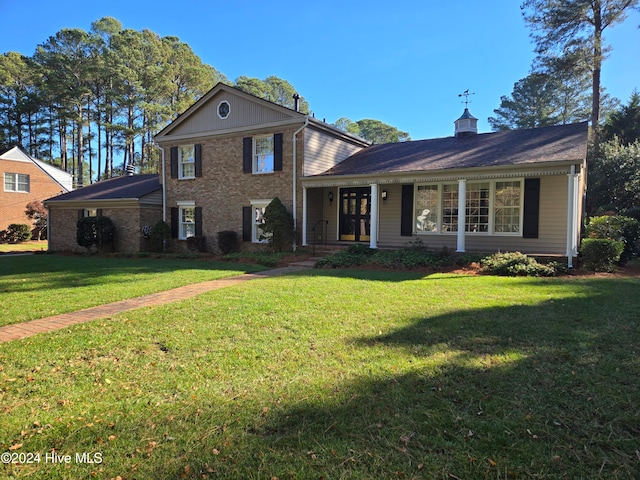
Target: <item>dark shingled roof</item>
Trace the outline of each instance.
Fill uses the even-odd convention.
[[[145,175],[122,176],[104,180],[76,190],[49,199],[46,201],[61,201],[102,200],[125,199],[137,199],[152,193],[161,189],[159,175],[155,174],[143,174]]]
[[[358,175],[429,171],[466,168],[495,167],[534,164],[564,161],[581,161],[586,157],[588,128],[587,122],[575,124],[480,134],[462,138],[451,137],[376,145],[363,149],[320,175]]]

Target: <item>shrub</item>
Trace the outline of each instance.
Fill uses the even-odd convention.
[[[640,222],[634,218],[622,216],[600,216],[591,218],[585,230],[586,235],[590,238],[609,239],[623,242],[624,248],[619,261],[624,264],[640,253]]]
[[[605,238],[587,238],[582,241],[580,253],[584,267],[589,270],[610,272],[615,269],[615,265],[619,260],[624,248],[624,242]]]
[[[153,226],[150,235],[150,247],[153,252],[166,252],[166,246],[168,241],[170,237],[171,230],[169,225],[165,221],[160,220]]]
[[[553,265],[546,265],[538,263],[535,259],[528,256],[520,252],[506,252],[504,253],[496,253],[481,260],[481,264],[486,272],[497,275],[508,276],[555,276],[557,272]]]
[[[10,224],[8,227],[6,236],[7,240],[11,243],[18,243],[26,241],[30,239],[32,235],[30,226],[26,224]]]
[[[225,255],[236,252],[239,250],[240,243],[238,233],[234,231],[221,231],[217,233],[217,242],[218,248],[223,256]]]
[[[207,251],[206,240],[206,236],[192,236],[187,238],[186,246],[188,250],[195,252],[204,253]]]
[[[37,233],[37,239],[40,240],[46,238],[48,216],[48,212],[40,200],[33,200],[26,205],[25,213],[30,220],[32,220],[34,226]]]
[[[84,217],[77,221],[77,232],[76,236],[78,245],[82,246],[88,249],[95,245],[98,251],[102,251],[108,245],[113,245],[115,237],[115,227],[110,218],[102,216],[95,217]]]
[[[294,225],[293,216],[286,209],[278,197],[275,197],[266,208],[263,216],[264,222],[261,226],[262,231],[266,234],[261,239],[268,239],[269,243],[273,246],[274,250],[278,252],[291,248],[293,244],[294,234],[293,223]]]

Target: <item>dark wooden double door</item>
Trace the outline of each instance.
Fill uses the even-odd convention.
[[[371,187],[359,187],[357,188],[350,188],[340,189],[340,211],[339,220],[340,224],[339,235],[340,240],[345,241],[368,241],[370,237],[371,197]]]

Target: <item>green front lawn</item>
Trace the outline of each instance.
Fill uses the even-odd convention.
[[[0,466],[0,477],[58,479],[87,478],[155,479],[160,478],[323,479],[632,478],[639,477],[640,393],[640,319],[639,278],[582,278],[546,279],[336,270],[320,270],[254,281],[204,294],[192,300],[132,312],[19,341],[0,344],[0,451],[40,454],[40,463]],[[72,456],[68,466],[46,462],[46,452]],[[79,463],[74,455],[87,452],[102,463]],[[55,287],[41,289],[44,297],[56,295]]]
[[[250,265],[187,259],[164,260],[148,258],[108,258],[93,256],[30,255],[26,256],[0,256],[0,326],[36,319],[166,290],[185,285],[263,270],[266,268]]]

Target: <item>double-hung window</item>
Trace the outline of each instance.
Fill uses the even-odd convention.
[[[263,231],[262,227],[265,221],[264,216],[265,211],[271,200],[257,200],[252,202],[251,208],[252,210],[252,242],[262,243],[268,241],[270,234]]]
[[[519,180],[500,181],[467,182],[466,187],[465,220],[465,232],[483,234],[519,234],[522,230],[522,198],[523,182]],[[459,188],[457,183],[417,185],[415,190],[414,217],[416,233],[454,233],[458,231]]]
[[[269,136],[254,137],[253,173],[257,174],[268,173],[274,173],[274,137],[271,135]]]
[[[195,178],[195,150],[194,145],[189,145],[185,146],[180,146],[178,149],[178,158],[179,178]]]
[[[195,203],[191,202],[178,202],[178,238],[183,240],[196,235],[196,226]]]
[[[16,192],[29,193],[30,189],[30,177],[28,174],[6,173],[4,175],[4,190],[10,192]]]

